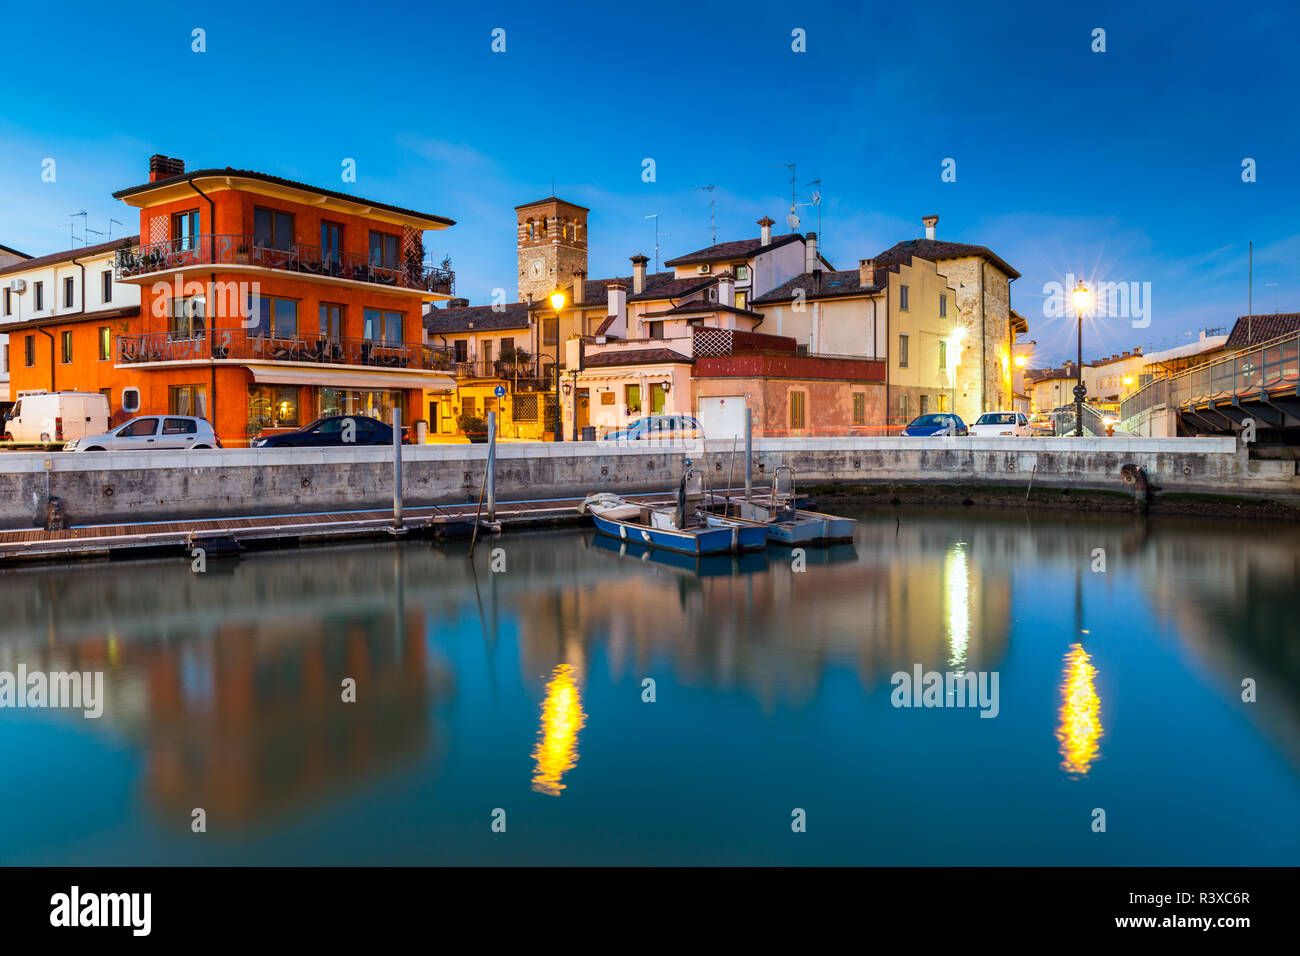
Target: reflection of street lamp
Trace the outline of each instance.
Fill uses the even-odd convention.
[[[1082,437],[1082,409],[1086,391],[1082,377],[1082,320],[1084,311],[1090,307],[1090,294],[1083,282],[1079,280],[1073,292],[1073,299],[1075,305],[1078,325],[1077,380],[1074,390],[1075,402],[1076,426],[1075,433],[1076,437]]]
[[[560,312],[565,303],[565,296],[563,292],[557,290],[551,294],[550,301],[555,311],[556,321],[555,335],[556,339],[555,384],[555,408],[554,441],[563,442],[562,412],[560,393],[559,329],[560,321]]]

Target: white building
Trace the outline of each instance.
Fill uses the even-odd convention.
[[[0,402],[13,402],[17,396],[11,395],[9,384],[11,362],[36,361],[36,357],[11,354],[9,332],[46,320],[76,315],[93,319],[94,314],[140,306],[140,286],[113,282],[113,267],[116,250],[123,245],[138,243],[138,237],[127,237],[100,244],[68,250],[36,258],[29,258],[0,246],[0,255],[12,253],[8,261],[0,256],[0,344],[3,348],[3,370],[0,382]]]

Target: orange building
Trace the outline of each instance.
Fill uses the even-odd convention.
[[[409,426],[420,416],[423,390],[455,387],[439,370],[449,364],[445,352],[424,345],[423,304],[453,297],[453,273],[424,265],[423,232],[453,226],[453,220],[256,172],[225,168],[186,172],[182,161],[158,155],[150,158],[149,182],[113,194],[139,210],[139,238],[116,250],[115,281],[140,286],[139,314],[121,316],[113,329],[113,362],[94,362],[94,348],[73,349],[74,362],[59,369],[58,387],[108,391],[116,418],[126,414],[196,414],[209,419],[227,448],[300,426],[324,415],[367,415],[389,421],[395,408]],[[49,388],[48,372],[13,363],[13,391]],[[64,330],[56,320],[42,331],[58,342]],[[72,335],[96,334],[94,328],[68,323]]]

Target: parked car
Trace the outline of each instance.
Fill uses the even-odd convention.
[[[22,395],[11,410],[4,426],[4,439],[13,443],[51,446],[105,432],[109,429],[109,404],[106,396],[97,392],[65,391]]]
[[[133,418],[111,431],[68,441],[64,446],[64,451],[81,452],[104,451],[210,449],[223,447],[209,422],[199,417],[174,415],[158,416],[147,415]]]
[[[976,422],[969,426],[969,434],[973,436],[1028,436],[1030,433],[1028,416],[1018,411],[998,411],[983,413]]]
[[[665,441],[696,439],[704,437],[704,430],[697,420],[691,416],[677,415],[652,415],[634,421],[625,428],[611,432],[603,436],[604,441],[658,440]]]
[[[1054,437],[1056,433],[1055,421],[1051,414],[1045,413],[1038,413],[1030,417],[1029,422],[1030,435],[1035,436]]]
[[[254,439],[251,447],[262,448],[315,447],[333,447],[389,445],[393,443],[392,426],[373,418],[355,415],[351,416],[332,416],[319,419],[297,430]],[[410,439],[405,427],[402,431],[402,444],[410,444]],[[349,430],[347,422],[352,422],[353,427]]]
[[[900,434],[904,437],[927,437],[949,435],[964,436],[968,434],[968,428],[960,417],[951,413],[933,413],[917,417],[904,428]]]

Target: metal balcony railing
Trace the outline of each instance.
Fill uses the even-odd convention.
[[[554,357],[548,358],[543,356],[531,358],[525,361],[505,360],[485,360],[481,359],[458,361],[453,357],[447,370],[457,378],[470,379],[530,380],[543,377],[544,373],[553,375]]]
[[[223,360],[303,363],[419,370],[447,370],[451,364],[447,350],[418,344],[394,343],[302,333],[297,334],[240,328],[207,330],[195,333],[171,332],[117,336],[117,364],[129,365],[166,362]]]
[[[205,235],[119,248],[115,263],[115,278],[126,279],[174,269],[219,266],[248,265],[448,295],[453,294],[455,273],[451,270],[427,267],[416,261],[389,262],[332,249],[293,243],[284,248],[274,248],[248,235]]]

